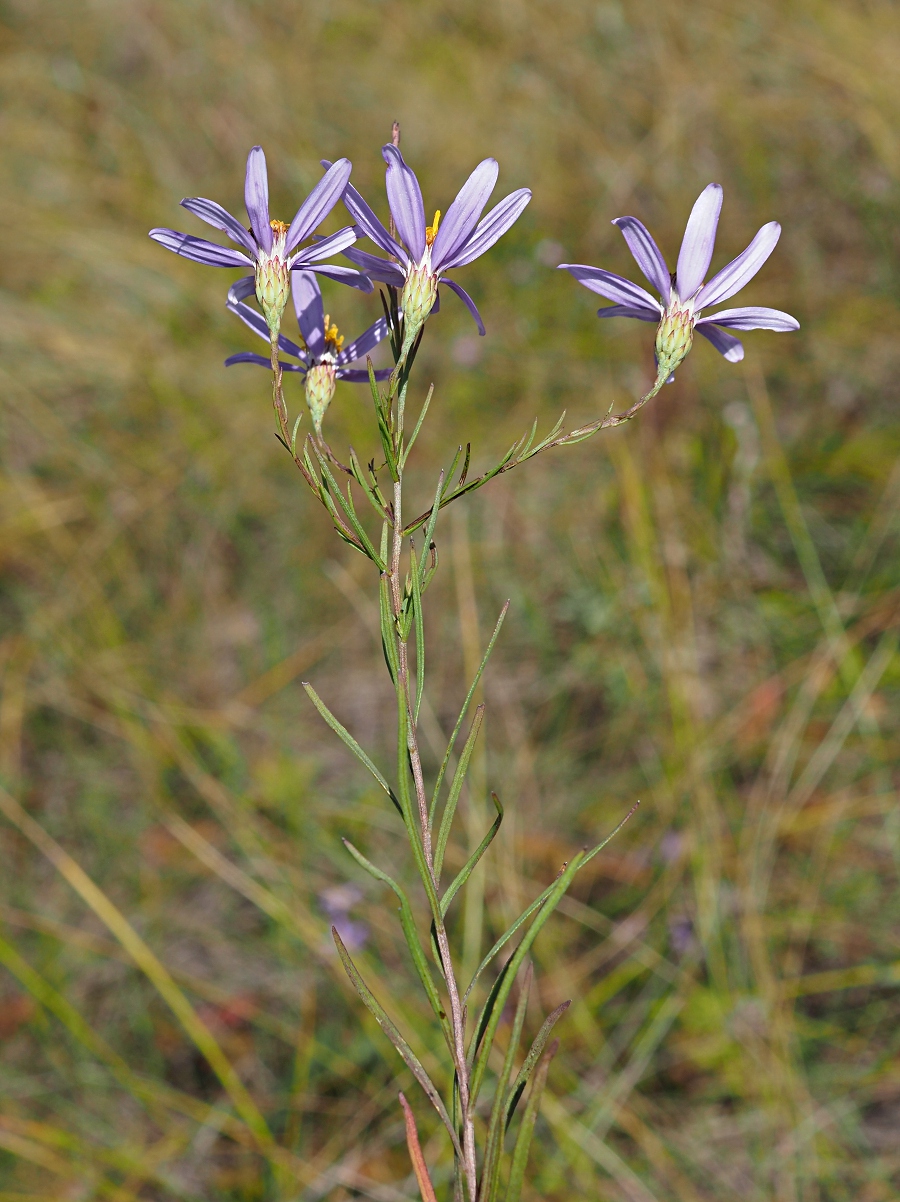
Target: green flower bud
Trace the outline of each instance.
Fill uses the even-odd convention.
[[[425,262],[409,269],[405,283],[401,293],[400,304],[404,316],[405,330],[405,341],[408,349],[429,315],[437,297],[437,276],[431,271],[430,262]]]
[[[695,318],[691,304],[683,305],[679,298],[674,296],[658,327],[655,346],[659,376],[664,380],[670,376],[686,357],[692,347]]]
[[[324,415],[334,396],[335,390],[336,370],[333,363],[321,362],[311,367],[306,374],[305,385],[306,400],[316,432],[321,438]]]

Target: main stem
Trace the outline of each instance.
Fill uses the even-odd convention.
[[[470,1086],[465,1044],[465,1019],[445,926],[438,902],[433,914],[436,938],[449,999],[453,1045],[452,1049],[458,1088],[463,1131],[463,1168],[466,1178],[470,1202],[477,1202],[477,1163],[475,1150],[474,1119],[470,1107]],[[435,877],[429,809],[418,743],[415,713],[411,698],[408,643],[397,635],[399,704],[405,707],[405,724],[407,732],[407,749],[412,770],[421,829],[422,847],[433,896],[439,898],[439,883]],[[402,530],[402,468],[393,490],[393,539],[389,572],[392,608],[395,619],[400,616],[403,599],[401,580]],[[405,764],[399,764],[398,771],[405,772]]]

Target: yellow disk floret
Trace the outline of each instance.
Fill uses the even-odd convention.
[[[438,232],[441,215],[441,211],[436,209],[432,226],[426,227],[426,246],[432,246]]]
[[[326,314],[324,320],[324,329],[326,346],[332,349],[332,353],[340,353],[344,342],[344,336],[340,335],[336,324],[331,323],[330,315]]]

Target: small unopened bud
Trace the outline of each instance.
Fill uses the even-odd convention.
[[[692,346],[695,319],[692,306],[683,304],[675,297],[663,316],[658,328],[655,347],[659,376],[667,380],[688,354]]]
[[[312,366],[306,374],[305,385],[306,400],[316,432],[320,437],[322,433],[322,421],[335,393],[336,370],[334,364],[323,362]]]

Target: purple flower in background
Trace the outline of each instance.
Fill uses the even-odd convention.
[[[305,378],[305,393],[316,431],[320,436],[323,417],[334,395],[336,379],[368,383],[368,371],[348,366],[365,357],[388,333],[387,321],[382,317],[346,347],[337,327],[325,313],[318,281],[311,271],[294,271],[292,279],[292,292],[301,338],[301,346],[282,335],[278,336],[279,350],[295,359],[297,363],[279,361],[284,371],[301,373]],[[254,291],[254,278],[248,277],[237,282],[228,293],[227,308],[238,316],[256,333],[268,342],[271,336],[266,323],[255,310],[242,301]],[[226,367],[238,363],[252,363],[271,369],[271,358],[249,352],[240,352],[225,360]],[[391,369],[380,369],[374,373],[379,380],[390,377]]]
[[[799,322],[789,314],[774,309],[754,306],[727,309],[701,317],[701,310],[731,298],[755,276],[776,246],[782,227],[775,221],[763,226],[747,248],[707,283],[703,282],[711,261],[723,196],[721,185],[709,184],[694,204],[685,230],[675,274],[670,274],[664,259],[652,236],[639,220],[630,216],[614,219],[643,274],[659,294],[661,302],[635,283],[602,269],[583,265],[559,264],[587,288],[617,303],[597,311],[600,317],[626,317],[658,323],[656,346],[658,374],[655,390],[668,380],[691,348],[695,328],[730,362],[739,362],[745,354],[741,342],[727,331],[762,329],[789,331],[799,329]]]
[[[481,215],[496,184],[499,168],[495,159],[487,158],[476,167],[441,220],[441,212],[437,210],[432,225],[427,225],[420,185],[396,146],[388,144],[381,151],[387,165],[386,189],[396,237],[390,233],[355,188],[348,184],[342,199],[357,225],[357,233],[366,235],[396,261],[390,261],[355,249],[343,252],[370,277],[402,290],[400,303],[405,317],[405,352],[438,302],[438,286],[443,283],[459,296],[471,313],[482,336],[486,330],[473,300],[458,284],[442,273],[469,264],[489,249],[514,224],[532,197],[529,189],[522,188],[505,197],[481,220]]]
[[[249,230],[217,203],[203,198],[184,198],[180,204],[209,224],[224,232],[242,248],[237,250],[166,228],[156,228],[150,231],[150,237],[175,253],[203,264],[221,267],[255,267],[254,275],[247,278],[252,285],[273,337],[277,332],[290,289],[290,272],[300,268],[311,270],[368,291],[372,290],[371,283],[355,271],[340,266],[323,264],[321,260],[344,250],[356,240],[357,234],[348,226],[299,250],[295,249],[311,235],[341,198],[350,176],[351,163],[343,158],[332,166],[301,205],[290,224],[270,218],[266,161],[262,147],[256,146],[248,154],[245,183],[245,203],[250,222]]]
[[[345,947],[352,951],[361,949],[368,940],[369,930],[366,924],[350,918],[349,912],[363,897],[361,891],[352,884],[329,886],[318,895],[321,907],[331,924],[338,932]],[[325,941],[325,945],[329,950],[334,951],[334,942],[330,938]]]

